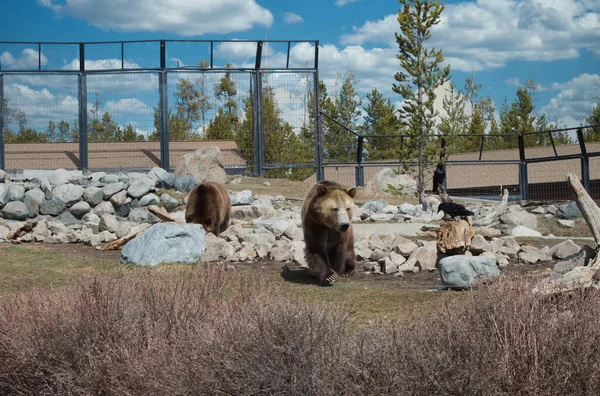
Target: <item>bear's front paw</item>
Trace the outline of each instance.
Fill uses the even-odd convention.
[[[336,281],[338,277],[337,273],[333,272],[326,277],[322,280],[321,285],[324,286],[331,286]]]

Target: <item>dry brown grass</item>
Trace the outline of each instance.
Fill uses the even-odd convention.
[[[445,300],[423,312],[415,312],[411,321],[402,323],[378,322],[357,331],[347,328],[347,312],[330,304],[290,300],[278,288],[249,275],[222,271],[217,265],[200,269],[130,273],[109,277],[95,276],[57,290],[39,289],[8,295],[0,300],[0,394],[41,394],[250,395],[369,395],[392,394],[421,395],[591,395],[600,394],[600,377],[596,376],[600,365],[600,296],[599,292],[577,293],[549,301],[531,294],[533,283],[504,278],[489,287],[462,294],[465,298]]]

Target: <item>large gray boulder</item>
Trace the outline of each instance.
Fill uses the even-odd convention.
[[[66,206],[64,202],[55,199],[51,199],[45,201],[40,208],[40,213],[44,215],[49,215],[56,216],[60,214],[61,212],[65,210]]]
[[[102,188],[96,187],[89,187],[84,190],[83,198],[89,205],[94,206],[95,206],[102,202],[104,198],[104,192]]]
[[[75,203],[81,200],[84,192],[84,188],[78,185],[70,184],[62,184],[55,188],[52,193],[53,199],[63,202],[67,207],[71,206]]]
[[[0,184],[0,207],[5,205],[5,204],[9,202],[10,198],[10,190],[6,184]]]
[[[525,211],[519,211],[517,212],[513,212],[507,213],[501,216],[501,221],[507,225],[510,231],[511,230],[518,226],[524,226],[532,230],[537,230],[537,220],[536,215]]]
[[[140,266],[154,267],[163,264],[195,264],[201,257],[205,249],[205,243],[206,235],[202,225],[194,224],[161,223],[154,225],[129,242],[123,247],[120,260],[121,264],[134,264]]]
[[[25,195],[25,189],[23,185],[21,184],[13,183],[9,185],[10,196],[10,200],[13,201],[19,201],[23,199]]]
[[[440,260],[439,265],[440,277],[443,285],[451,289],[462,290],[471,288],[483,282],[490,281],[498,277],[500,273],[496,263],[496,259],[491,257],[481,256],[473,256],[457,255],[446,257]]]
[[[207,181],[225,184],[228,180],[227,176],[222,164],[222,154],[219,148],[214,146],[198,149],[196,152],[184,155],[179,162],[175,170],[175,176],[179,177],[188,175],[193,177],[199,184]]]
[[[134,198],[140,198],[144,196],[154,189],[154,185],[147,180],[141,179],[135,179],[132,183],[127,190],[128,195]]]
[[[553,258],[562,259],[569,256],[575,254],[582,249],[577,245],[570,239],[565,241],[558,244],[551,248],[550,252]]]
[[[196,179],[192,176],[187,175],[189,176],[185,176],[177,177],[174,185],[176,190],[182,192],[188,192],[192,190],[198,183]]]
[[[103,187],[104,199],[106,200],[110,199],[112,196],[120,192],[125,189],[125,184],[122,182],[116,182],[114,183],[107,184]]]
[[[46,197],[44,192],[39,188],[32,188],[34,189],[28,190],[25,194],[25,196],[30,198],[36,202],[40,207],[46,201]]]
[[[367,201],[366,203],[361,206],[361,209],[370,210],[368,211],[376,212],[382,209],[388,205],[384,198],[379,198],[381,199],[371,201]]]
[[[23,202],[19,201],[13,201],[6,204],[3,208],[1,212],[2,217],[6,219],[21,220],[26,220],[30,213],[27,207]]]
[[[156,188],[161,188],[170,189],[174,188],[176,178],[174,174],[170,173],[163,169],[159,167],[154,167],[149,171],[148,176],[155,181]]]
[[[571,219],[581,217],[582,215],[575,201],[571,202],[572,203],[561,205],[559,206],[556,213],[556,216],[562,219]]]
[[[406,195],[416,195],[417,187],[417,182],[410,176],[402,174],[398,174],[390,168],[384,168],[376,174],[377,175],[367,182],[364,190],[365,194],[372,195],[382,194],[390,196],[397,192]]]
[[[248,205],[252,204],[253,200],[253,195],[251,190],[244,190],[230,196],[231,204],[232,206],[243,205]]]

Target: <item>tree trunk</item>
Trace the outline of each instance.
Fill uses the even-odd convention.
[[[598,254],[600,247],[600,209],[589,195],[575,174],[571,173],[567,175],[567,180],[571,189],[576,196],[575,200],[587,224],[590,229],[596,244],[596,257],[588,265],[592,267],[600,267],[600,254]]]
[[[464,220],[457,220],[453,221],[447,221],[441,224],[439,229],[437,246],[439,251],[443,253],[455,252],[460,253],[466,251],[470,246],[472,239],[475,235],[475,231],[470,223]]]
[[[501,202],[493,211],[493,212],[482,218],[473,220],[473,226],[487,226],[491,224],[496,217],[500,215],[505,211],[507,207],[508,195],[508,190],[504,189],[503,197]]]

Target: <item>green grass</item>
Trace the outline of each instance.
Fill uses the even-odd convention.
[[[37,246],[34,248],[21,245],[14,245],[0,248],[0,293],[4,293],[36,287],[51,287],[64,285],[78,276],[99,274],[116,273],[124,269],[117,260],[98,260],[72,255],[68,255],[46,248]]]
[[[280,265],[275,263],[237,265],[228,276],[238,276],[249,271],[268,283],[280,288],[284,297],[296,301],[300,300],[312,305],[324,304],[344,307],[350,314],[350,325],[354,327],[379,321],[395,320],[402,321],[408,320],[414,315],[424,311],[432,304],[436,304],[446,298],[454,298],[462,293],[428,291],[426,287],[414,288],[401,278],[385,278],[374,276],[358,276],[342,279],[333,286],[324,288],[313,283],[312,278],[302,274],[294,279],[283,279]],[[167,265],[152,269],[121,265],[117,258],[112,259],[93,257],[97,252],[79,247],[76,252],[67,249],[40,245],[13,245],[0,248],[0,294],[30,289],[36,287],[56,287],[67,286],[81,276],[106,275],[117,275],[133,271],[176,271],[189,267],[178,265]]]
[[[545,235],[549,233],[553,234],[554,236],[567,237],[591,237],[592,235],[584,219],[580,218],[574,219],[574,227],[570,228],[560,225],[555,217],[547,218],[538,215],[538,231]]]

